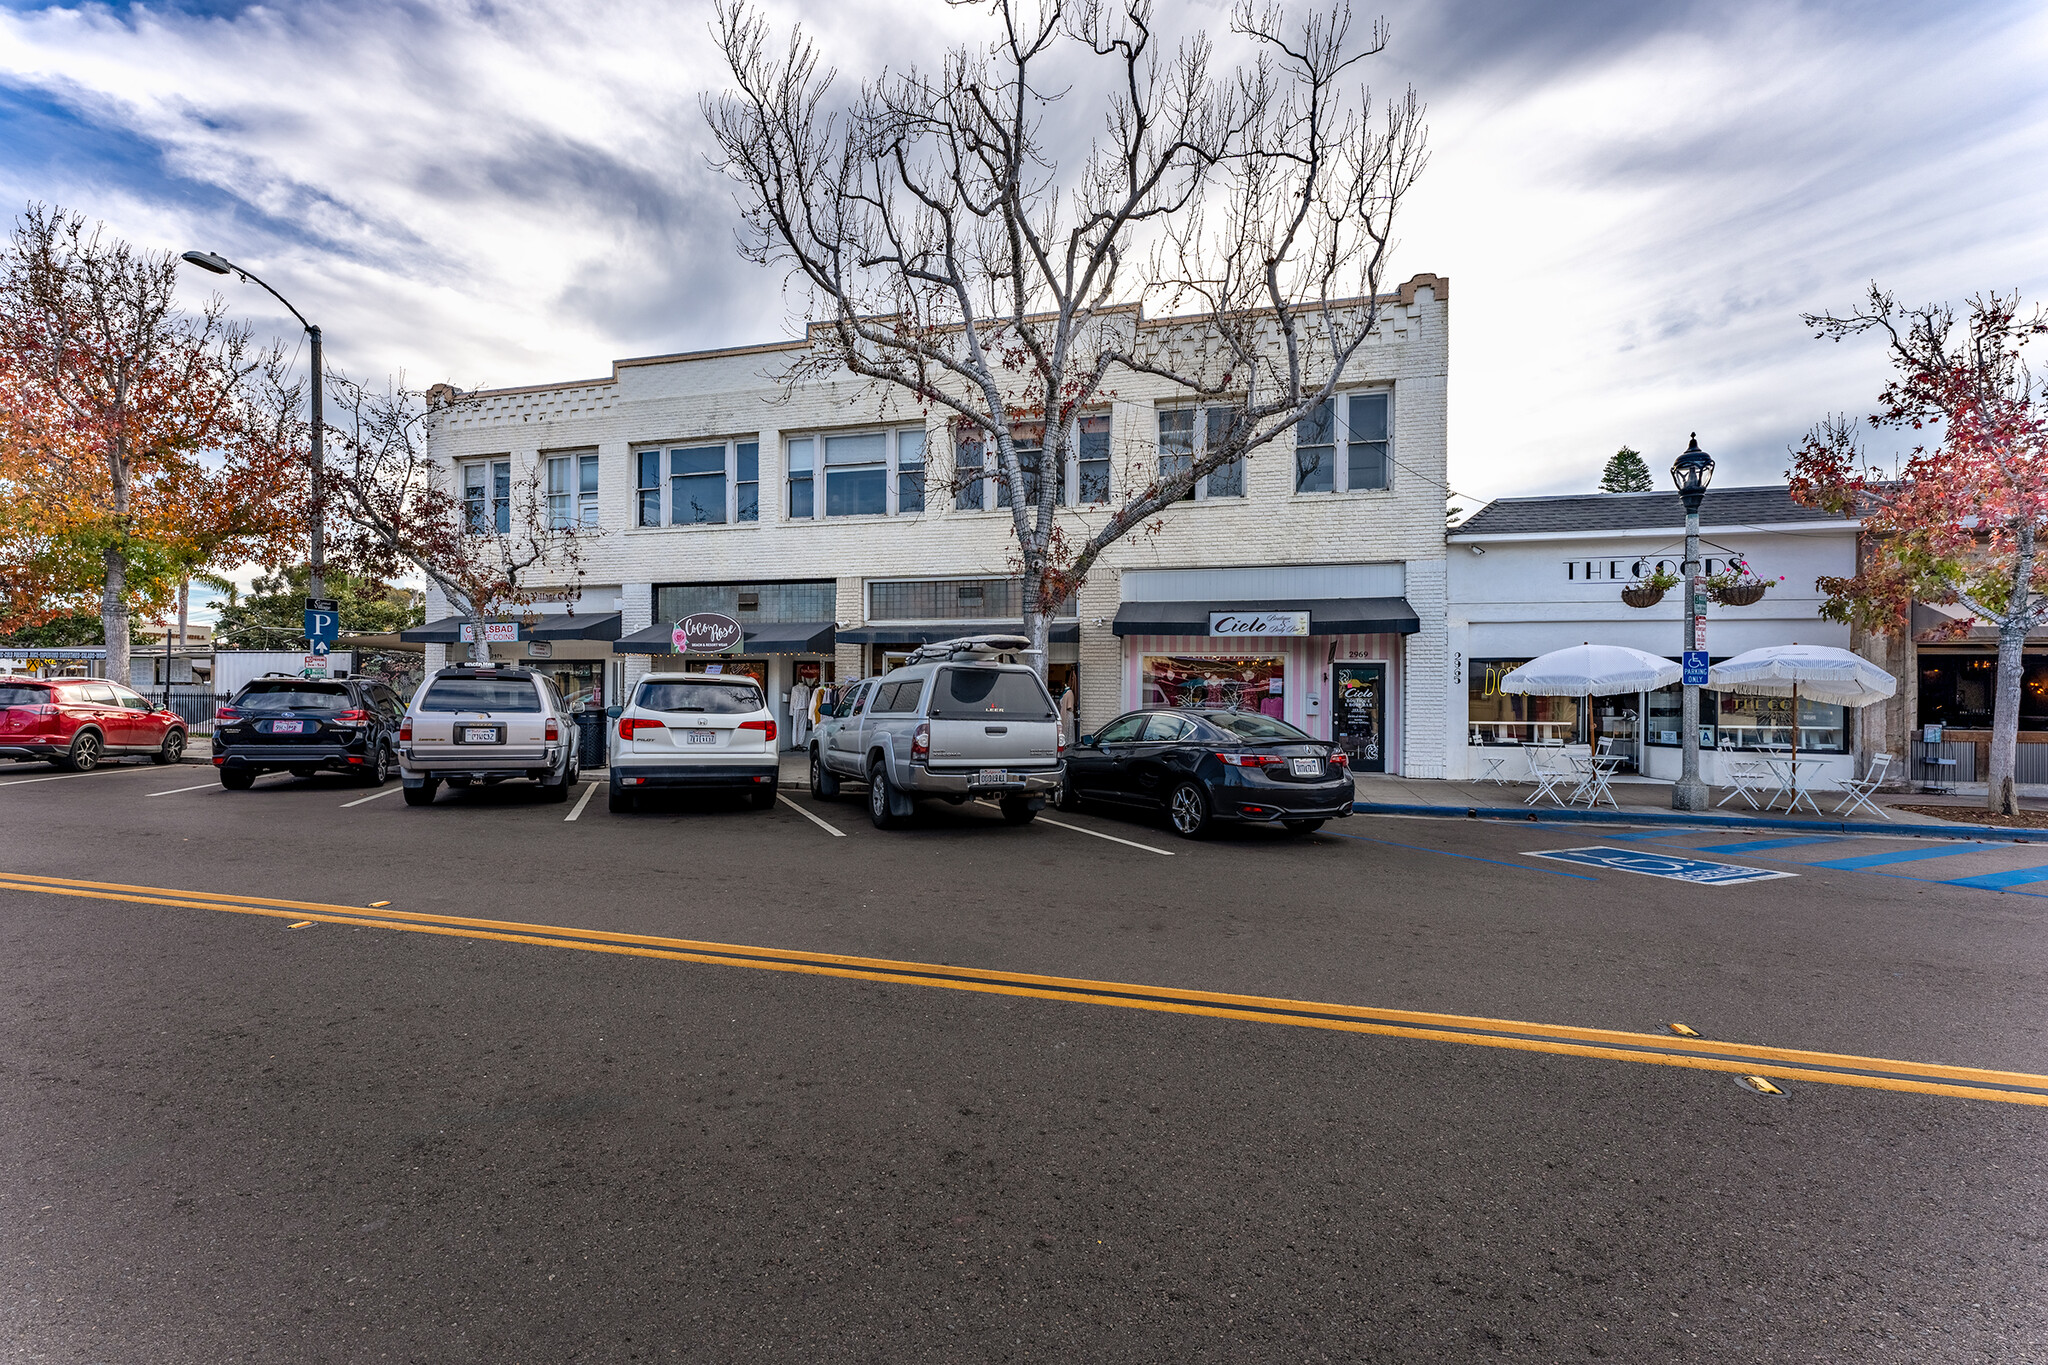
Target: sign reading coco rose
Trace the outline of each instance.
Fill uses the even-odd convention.
[[[673,649],[679,654],[712,654],[738,651],[743,641],[743,631],[740,623],[722,613],[693,613],[681,619],[672,630]]]
[[[1269,612],[1211,612],[1209,634],[1213,636],[1308,636],[1310,627],[1310,613],[1303,611],[1273,611]]]

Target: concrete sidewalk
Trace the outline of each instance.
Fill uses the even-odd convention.
[[[1845,817],[1832,813],[1844,797],[1838,792],[1816,790],[1811,794],[1823,813],[1817,816],[1803,804],[1798,812],[1754,810],[1739,796],[1703,812],[1675,812],[1670,805],[1670,783],[1637,778],[1616,780],[1610,785],[1617,807],[1562,807],[1552,801],[1527,804],[1533,785],[1416,779],[1377,774],[1354,774],[1360,813],[1470,815],[1476,818],[1527,819],[1819,829],[1962,837],[2031,838],[2048,841],[2048,831],[1990,827],[1971,822],[1971,812],[1982,800],[1923,796],[1909,792],[1879,793],[1874,799],[1889,818],[1873,817],[1867,809]],[[1901,804],[1955,806],[1958,813],[1954,822],[1898,808]],[[1710,801],[1721,802],[1731,789],[1713,788]],[[2026,801],[2028,809],[2044,808],[2048,803]]]

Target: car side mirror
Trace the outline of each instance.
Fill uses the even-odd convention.
[[[623,707],[619,705],[613,705],[605,708],[605,713],[609,719],[617,719],[622,715]]]
[[[1092,748],[1097,746],[1098,738],[1095,734],[1087,734],[1079,737],[1078,742],[1080,747]]]

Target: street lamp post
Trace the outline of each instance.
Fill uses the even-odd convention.
[[[324,461],[323,362],[321,329],[307,321],[290,302],[260,278],[216,254],[194,250],[183,252],[182,260],[215,274],[237,273],[244,281],[254,282],[271,294],[299,321],[310,338],[311,358],[311,427],[310,440],[311,492],[309,522],[309,568],[308,597],[315,599],[324,598],[324,531],[322,501]]]
[[[1670,470],[1674,485],[1681,496],[1686,516],[1685,550],[1682,568],[1685,599],[1685,633],[1682,658],[1704,653],[1705,644],[1702,631],[1699,542],[1699,511],[1714,470],[1713,458],[1699,448],[1695,432],[1686,451],[1678,457]],[[1682,688],[1682,772],[1672,791],[1673,810],[1703,811],[1708,808],[1709,792],[1700,775],[1700,712],[1701,686],[1692,680],[1696,671],[1689,667]]]

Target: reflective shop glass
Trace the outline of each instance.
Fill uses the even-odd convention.
[[[726,448],[720,445],[677,449],[669,451],[669,468],[671,491],[671,525],[721,524],[726,521]]]
[[[1991,729],[1997,671],[1996,654],[1988,650],[1961,650],[1943,653],[1922,647],[1918,661],[1918,725],[1937,724],[1966,729]],[[2018,728],[2030,732],[2048,731],[2048,654],[2025,653],[2022,657],[2022,678],[2019,696]]]
[[[1568,741],[1576,737],[1582,701],[1574,697],[1540,696],[1500,692],[1500,681],[1512,670],[1530,661],[1526,658],[1470,659],[1467,665],[1468,707],[1468,741],[1475,744],[1523,744],[1535,742]]]
[[[1159,433],[1158,475],[1162,483],[1185,474],[1193,465],[1195,457],[1195,431],[1196,411],[1191,408],[1162,410],[1158,413]],[[1195,491],[1192,485],[1180,500],[1194,500]]]
[[[642,681],[634,701],[635,708],[667,713],[742,714],[761,709],[764,703],[761,689],[746,683],[717,683],[694,681]]]
[[[1352,490],[1380,489],[1388,486],[1388,396],[1383,393],[1350,395],[1348,399],[1348,487]]]
[[[887,513],[887,436],[883,432],[855,435],[825,437],[826,516],[878,515]]]
[[[510,534],[511,484],[510,463],[501,461],[492,463],[492,509],[493,523],[497,533],[503,535]]]
[[[644,527],[660,526],[661,522],[661,473],[662,453],[658,450],[640,451],[637,456],[637,524]]]
[[[980,439],[976,437],[959,443],[956,449],[956,481],[958,485],[955,497],[955,510],[984,510],[986,481],[983,475],[985,471],[984,448]]]
[[[1243,460],[1233,460],[1212,470],[1205,478],[1205,496],[1211,498],[1243,496],[1244,490]],[[1205,451],[1220,450],[1226,441],[1238,411],[1228,407],[1209,407],[1204,413],[1206,442]]]
[[[898,497],[898,513],[917,513],[925,510],[925,456],[926,434],[923,430],[906,430],[898,433],[899,446],[897,467]]]
[[[1078,434],[1078,502],[1082,504],[1100,504],[1109,502],[1111,487],[1109,442],[1111,419],[1107,416],[1093,416],[1080,419]]]
[[[935,719],[972,719],[995,718],[1048,721],[1057,719],[1057,711],[1036,676],[1028,671],[967,667],[940,669],[934,686],[930,714]]]
[[[1140,676],[1140,704],[1145,707],[1169,707],[1251,711],[1280,719],[1285,713],[1285,657],[1221,656],[1144,656]]]
[[[1336,414],[1334,400],[1325,400],[1314,407],[1297,423],[1296,442],[1296,484],[1298,492],[1329,492],[1335,489]]]
[[[507,712],[536,712],[542,709],[539,690],[533,682],[521,679],[443,678],[432,683],[419,704],[420,711],[437,712],[478,711]]]
[[[810,438],[791,439],[787,444],[787,454],[789,497],[789,515],[793,518],[813,518],[815,514],[814,487],[814,441]]]
[[[757,522],[759,518],[759,442],[740,442],[735,449],[735,486],[736,520],[740,522]]]
[[[749,582],[658,586],[655,595],[655,618],[670,623],[697,612],[716,612],[737,619],[745,626],[767,623],[832,621],[837,604],[837,582],[830,579],[787,582]]]

